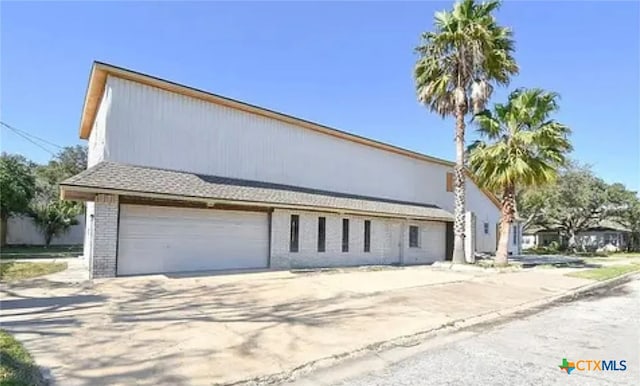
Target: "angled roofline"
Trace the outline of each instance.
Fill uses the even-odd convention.
[[[88,139],[90,135],[105,88],[107,77],[112,76],[186,96],[249,113],[269,118],[353,142],[420,160],[451,167],[455,166],[454,162],[427,155],[347,132],[334,128],[261,107],[160,78],[99,61],[94,61],[91,70],[81,116],[79,135],[81,139]],[[488,190],[480,188],[496,206],[500,207],[500,201]],[[467,176],[478,185],[472,175],[467,171]]]

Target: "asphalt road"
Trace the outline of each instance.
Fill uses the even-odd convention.
[[[328,382],[323,384],[358,386],[387,385],[570,385],[640,385],[640,279],[573,302],[560,304],[541,312],[501,324],[481,327],[461,333],[450,341],[427,349],[394,363],[382,354],[377,355],[384,361],[351,364],[349,369],[340,371],[352,375],[345,380]],[[569,361],[588,360],[626,360],[627,371],[572,371],[570,375],[558,368],[564,357]],[[360,366],[364,372],[357,371]]]

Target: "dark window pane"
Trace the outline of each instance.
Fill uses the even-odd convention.
[[[290,252],[298,252],[299,248],[299,215],[291,215],[290,232]]]
[[[410,226],[409,229],[409,247],[413,247],[418,248],[419,246],[419,228],[416,226]]]
[[[364,223],[364,252],[370,252],[370,246],[371,226],[371,221],[369,220],[365,220]]]
[[[349,220],[347,219],[343,219],[342,222],[342,252],[348,252],[349,250]]]
[[[326,236],[326,218],[324,217],[319,217],[318,220],[318,241],[317,248],[318,252],[325,252]]]

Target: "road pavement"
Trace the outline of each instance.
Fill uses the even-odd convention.
[[[346,386],[399,385],[586,385],[640,385],[640,280],[637,275],[634,280],[621,286],[596,293],[573,302],[562,303],[544,311],[504,323],[488,326],[481,326],[443,338],[438,342],[424,342],[424,350],[416,353],[416,348],[396,349],[395,353],[378,353],[375,358],[356,360],[338,369],[327,369],[306,379],[299,380],[298,384],[326,384]],[[559,368],[564,358],[575,364],[579,360],[626,360],[626,371],[581,371],[577,369],[568,374]],[[403,358],[402,350],[413,350],[411,356]],[[341,380],[335,379],[339,373],[349,375]],[[584,368],[588,364],[583,362],[577,366]]]

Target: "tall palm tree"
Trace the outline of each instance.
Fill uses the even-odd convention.
[[[516,216],[516,189],[538,186],[551,182],[556,178],[558,168],[566,163],[566,155],[572,148],[568,138],[571,131],[568,127],[550,118],[558,109],[558,94],[538,89],[518,89],[511,93],[506,104],[495,104],[492,111],[486,110],[473,117],[478,127],[478,132],[485,141],[479,140],[469,147],[469,168],[483,186],[501,194],[501,215],[499,240],[495,261],[496,265],[507,265],[509,231]]]
[[[443,117],[454,116],[456,122],[455,133],[456,155],[456,164],[454,168],[454,194],[455,198],[454,221],[454,242],[453,263],[465,263],[464,242],[465,188],[465,145],[464,141],[465,129],[465,116],[472,108],[474,112],[482,111],[493,90],[493,84],[507,85],[511,76],[518,72],[518,67],[513,56],[514,46],[511,29],[498,25],[492,13],[501,5],[498,0],[477,3],[473,0],[462,0],[455,3],[452,11],[436,12],[435,17],[434,32],[423,32],[420,45],[416,49],[419,57],[414,70],[418,100]]]

